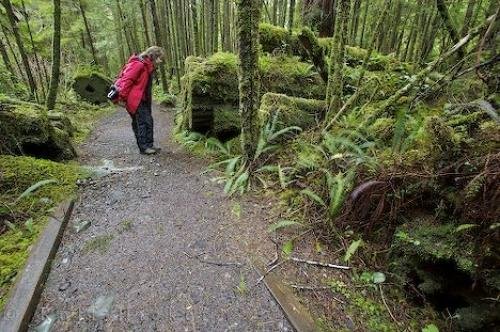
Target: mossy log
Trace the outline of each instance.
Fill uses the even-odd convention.
[[[225,136],[228,131],[239,132],[240,120],[238,113],[239,92],[238,88],[237,59],[236,55],[229,53],[217,53],[205,60],[190,56],[186,60],[186,73],[182,80],[182,86],[180,98],[180,104],[183,114],[183,129],[194,131],[215,136]],[[291,96],[315,99],[324,99],[326,86],[322,79],[309,64],[301,62],[295,57],[282,57],[262,56],[259,61],[259,66],[261,81],[261,94],[272,92],[284,94]]]
[[[93,104],[99,104],[108,102],[107,93],[112,83],[112,80],[97,72],[89,71],[91,72],[82,72],[77,74],[74,78],[73,86],[73,90],[82,98],[87,101]]]
[[[2,139],[0,142],[0,154],[22,155],[26,155],[55,160],[67,160],[76,157],[76,152],[72,144],[71,139],[75,130],[68,118],[61,113],[55,112],[48,112],[39,105],[6,98],[0,99],[0,136]]]
[[[296,126],[304,130],[314,126],[323,118],[326,110],[326,104],[324,100],[304,99],[305,98],[291,97],[286,95],[273,93],[267,93],[262,96],[260,109],[258,114],[259,124],[261,128],[275,121],[275,130],[277,131],[287,127]]]

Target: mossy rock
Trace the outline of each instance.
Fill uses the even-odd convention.
[[[76,152],[72,144],[71,138],[75,129],[68,118],[61,113],[49,112],[39,105],[8,98],[2,98],[0,101],[0,137],[2,137],[0,144],[0,153],[16,155],[22,154],[55,160],[65,160],[75,158]]]
[[[100,73],[93,71],[82,71],[75,75],[74,80],[72,87],[75,92],[83,99],[93,104],[99,104],[108,102],[107,93],[112,83],[111,79],[105,76]]]
[[[293,97],[281,94],[271,93],[266,93],[261,100],[261,105],[258,114],[259,123],[260,127],[264,127],[269,123],[275,121],[275,131],[294,126],[299,127],[304,130],[317,124],[319,120],[323,118],[326,107],[326,103],[322,100],[316,100]]]

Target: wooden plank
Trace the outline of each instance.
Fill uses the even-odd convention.
[[[267,288],[281,307],[289,321],[297,332],[311,332],[319,330],[307,308],[301,304],[291,288],[282,283],[280,279],[276,275],[274,271],[265,276],[263,280]],[[253,262],[259,274],[263,275],[265,271],[261,264]]]
[[[73,209],[74,201],[66,201],[58,206],[54,212],[49,218],[47,225],[36,244],[31,251],[29,258],[23,270],[18,277],[16,284],[10,293],[10,297],[0,318],[0,332],[12,332],[27,331],[29,323],[35,311],[53,260],[61,241],[62,235],[70,217]]]

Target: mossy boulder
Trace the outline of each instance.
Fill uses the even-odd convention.
[[[217,53],[206,59],[195,57],[187,57],[186,62],[186,73],[182,80],[182,86],[180,98],[180,103],[183,114],[183,128],[215,136],[220,128],[227,128],[228,121],[219,121],[215,118],[231,119],[231,128],[239,128],[238,104],[239,100],[237,55],[229,53]],[[298,57],[281,57],[262,56],[259,61],[261,81],[261,93],[272,92],[281,93],[291,96],[318,99],[325,98],[326,85],[314,70],[313,66],[299,61]],[[219,116],[215,117],[214,110],[218,110]],[[228,112],[235,113],[229,116]]]
[[[55,160],[62,160],[71,159],[76,156],[76,152],[72,144],[71,138],[75,130],[68,118],[61,113],[57,112],[47,112],[44,108],[39,105],[8,98],[0,98],[0,136],[2,139],[0,142],[0,154],[24,155],[28,155]]]
[[[72,87],[75,92],[84,100],[93,104],[99,104],[108,102],[107,96],[108,90],[112,83],[112,80],[104,75],[98,72],[90,70],[81,70],[75,75],[74,80]]]
[[[276,131],[289,127],[295,126],[303,129],[307,129],[317,124],[323,118],[326,108],[326,103],[322,100],[317,100],[292,97],[286,95],[273,93],[266,93],[261,100],[261,105],[258,113],[259,125],[263,127],[270,123],[274,122]]]

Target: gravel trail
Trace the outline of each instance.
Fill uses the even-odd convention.
[[[251,266],[249,248],[267,246],[272,252],[273,244],[259,242],[266,230],[256,219],[262,218],[265,208],[254,204],[238,203],[224,196],[220,186],[212,183],[209,177],[200,175],[206,166],[204,162],[188,154],[171,140],[170,133],[173,126],[173,114],[154,107],[155,140],[163,149],[160,154],[152,157],[138,154],[127,113],[121,109],[101,121],[86,143],[80,147],[80,163],[100,170],[103,174],[81,186],[73,215],[66,230],[31,326],[38,326],[48,316],[56,318],[52,331],[290,331],[291,329],[282,312],[262,283],[253,288],[258,277]],[[79,233],[75,229],[77,225],[83,226]],[[246,210],[241,217],[241,205]]]

